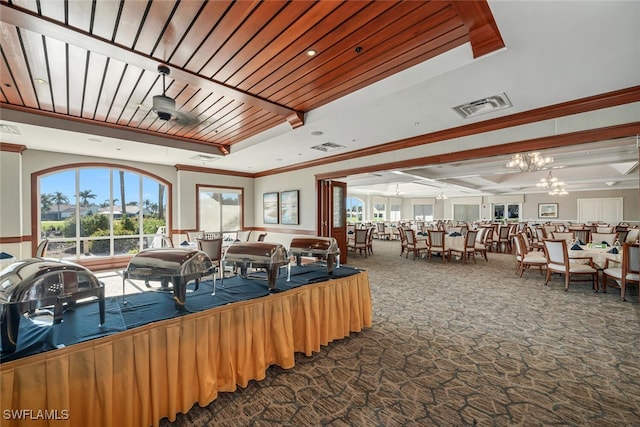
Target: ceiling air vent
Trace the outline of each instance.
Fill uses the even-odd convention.
[[[321,151],[326,152],[337,150],[339,149],[346,148],[345,146],[337,144],[331,142],[327,142],[319,145],[313,146],[310,148]]]
[[[0,127],[0,133],[6,133],[18,135],[21,135],[21,133],[17,126],[9,125],[5,124],[1,124]]]
[[[511,107],[512,105],[505,92],[500,94],[496,95],[479,100],[457,106],[452,109],[464,118],[474,117],[479,115],[497,111]]]
[[[206,162],[211,162],[217,160],[218,160],[219,157],[212,155],[198,154],[196,155],[191,157],[191,159]]]

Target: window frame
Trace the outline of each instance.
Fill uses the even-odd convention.
[[[32,233],[31,238],[32,256],[35,256],[36,249],[41,240],[40,225],[41,218],[40,199],[40,181],[43,177],[67,171],[72,171],[77,180],[81,169],[107,169],[117,171],[123,170],[127,172],[134,173],[165,185],[166,211],[164,215],[167,233],[172,223],[172,216],[173,194],[171,182],[159,176],[139,168],[115,163],[91,162],[83,162],[55,166],[31,173],[31,225]],[[99,256],[87,258],[78,258],[79,245],[73,262],[96,269],[105,268],[115,268],[126,264],[133,255],[127,254],[113,254],[113,243],[110,243],[110,254],[106,256]],[[125,237],[123,236],[114,236],[111,228],[109,238],[112,242],[114,238]],[[139,232],[135,235],[141,242],[144,236]],[[76,197],[76,211],[78,211],[79,201]],[[113,192],[113,182],[110,182],[110,191]],[[77,241],[81,241],[83,236],[76,236]],[[113,261],[117,259],[121,261]]]
[[[244,230],[244,217],[245,213],[244,200],[245,187],[226,186],[211,184],[196,184],[196,191],[195,195],[196,201],[196,231],[210,231],[208,230],[203,230],[201,225],[200,210],[201,212],[200,201],[200,193],[202,189],[227,190],[231,190],[234,192],[238,192],[239,206],[240,211],[239,216],[239,231]],[[223,230],[222,227],[222,215],[220,215],[221,221],[220,225],[221,229],[219,232],[223,233],[234,232],[237,230]]]

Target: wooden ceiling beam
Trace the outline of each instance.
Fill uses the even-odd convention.
[[[134,51],[83,31],[70,28],[25,10],[3,3],[0,6],[0,15],[3,22],[43,35],[95,53],[109,57],[157,74],[157,66],[162,62],[157,59]],[[281,117],[285,120],[294,128],[304,125],[304,112],[297,111],[225,85],[202,77],[194,73],[177,68],[173,68],[170,63],[165,65],[171,66],[171,77],[181,82],[190,84],[231,98],[237,101],[268,111]]]
[[[468,29],[470,41],[474,58],[477,58],[495,51],[504,48],[505,44],[501,36],[488,4],[486,1],[451,1],[452,5]]]

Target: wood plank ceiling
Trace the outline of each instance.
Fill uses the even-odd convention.
[[[0,96],[1,107],[37,114],[154,134],[217,149],[222,154],[229,153],[237,142],[286,122],[293,127],[303,126],[305,113],[416,64],[470,41],[476,57],[505,46],[486,2],[424,1],[218,1],[100,0],[87,1],[1,0],[0,35],[2,58]],[[185,126],[175,120],[163,121],[151,109],[153,96],[163,93],[163,80],[157,68],[162,63],[171,69],[166,81],[166,95],[176,100],[176,110],[196,117],[198,123]],[[311,48],[317,52],[315,56],[306,55]]]

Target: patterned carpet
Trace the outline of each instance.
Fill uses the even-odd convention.
[[[223,393],[204,409],[196,405],[186,414],[179,414],[175,424],[162,419],[161,426],[403,426],[640,426],[640,310],[637,288],[632,288],[626,302],[619,301],[619,290],[594,294],[589,283],[572,283],[566,294],[559,275],[547,287],[538,271],[527,271],[523,278],[516,277],[514,255],[489,253],[489,262],[478,259],[477,265],[458,262],[442,264],[440,259],[425,260],[400,257],[398,241],[374,241],[375,254],[366,258],[356,255],[349,259],[349,265],[368,269],[372,292],[374,317],[372,327],[325,347],[311,357],[297,354],[295,367],[287,370],[271,366],[265,379],[233,393]]]

